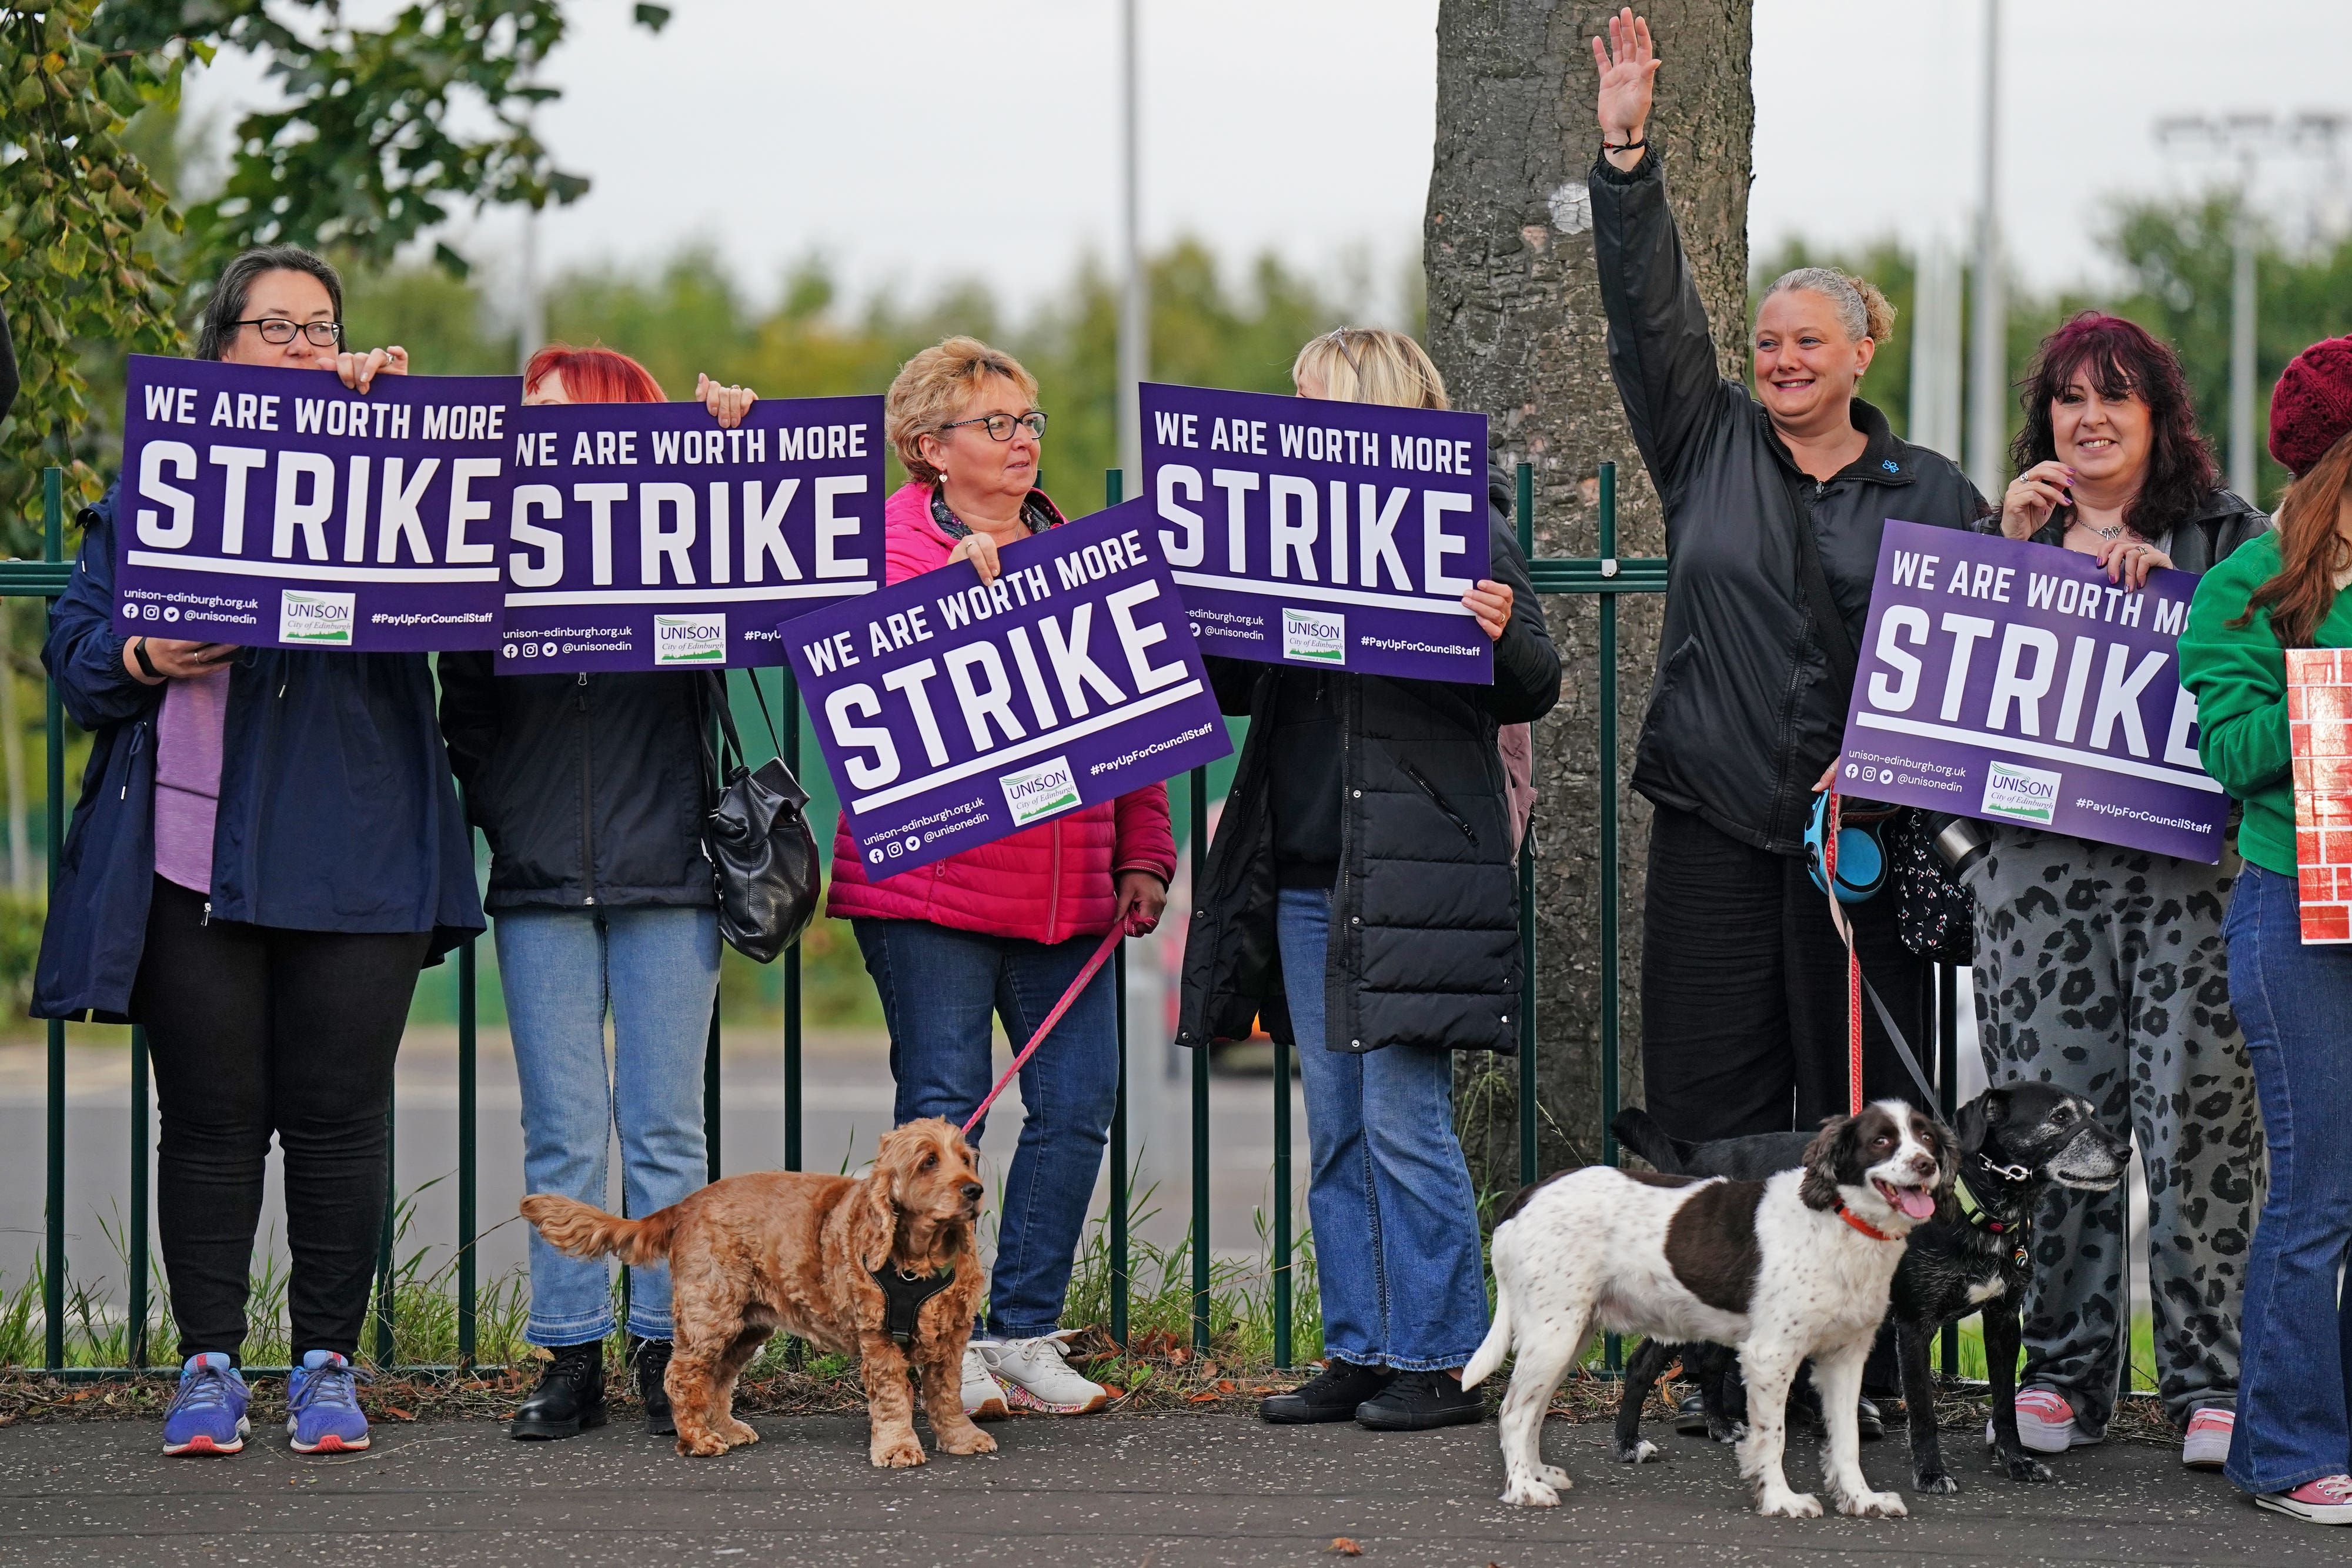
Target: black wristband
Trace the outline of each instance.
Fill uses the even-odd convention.
[[[1647,146],[1646,138],[1623,144],[1610,144],[1604,141],[1601,146],[1603,153],[1633,152],[1644,150]]]
[[[131,651],[134,658],[141,668],[150,679],[161,680],[165,678],[163,673],[153,664],[146,649],[146,639],[142,637],[132,641]]]

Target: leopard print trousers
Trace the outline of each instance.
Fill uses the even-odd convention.
[[[2136,1136],[2148,1187],[2147,1239],[2157,1387],[2169,1416],[2181,1427],[2197,1407],[2233,1405],[2238,1382],[2243,1265],[2265,1184],[2264,1143],[2251,1067],[2229,1000],[2222,917],[2240,862],[2232,845],[2217,866],[2006,825],[1994,828],[1992,852],[1969,879],[1978,907],[1974,988],[1989,1082],[2047,1081],[2084,1095],[2113,1131]],[[2115,1408],[2124,1346],[2126,1188],[2108,1194],[2053,1191],[2035,1220],[2035,1282],[2025,1304],[2023,1385],[2051,1387],[2068,1398],[2084,1437],[2102,1437]]]

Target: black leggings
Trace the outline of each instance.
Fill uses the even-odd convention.
[[[157,877],[142,964],[132,995],[132,1016],[147,1028],[156,1082],[160,1128],[156,1213],[182,1357],[209,1351],[240,1354],[269,1139],[275,1131],[284,1154],[292,1348],[355,1354],[368,1299],[386,1194],[386,1113],[392,1100],[394,1062],[430,933],[361,934],[310,932],[205,919],[205,897]]]
[[[1646,1107],[1670,1135],[1693,1141],[1812,1128],[1848,1109],[1847,955],[1829,919],[1826,896],[1813,883],[1802,860],[1759,850],[1731,838],[1696,815],[1660,806],[1654,815],[1647,877],[1642,984],[1643,1082]],[[1916,1052],[1921,1051],[1930,965],[1904,947],[1895,930],[1892,885],[1867,901],[1846,906],[1864,972]],[[1920,1097],[1864,997],[1864,1087],[1868,1099]]]

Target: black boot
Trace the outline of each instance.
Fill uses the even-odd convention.
[[[603,1346],[602,1340],[557,1348],[536,1389],[519,1406],[510,1423],[509,1435],[516,1439],[563,1439],[605,1424],[607,1419],[603,1375]]]
[[[674,1436],[677,1430],[665,1380],[673,1348],[671,1340],[642,1338],[632,1334],[629,1340],[629,1353],[645,1412],[647,1433],[656,1436]]]
[[[1352,1420],[1360,1405],[1382,1391],[1396,1375],[1386,1367],[1360,1365],[1333,1358],[1315,1378],[1293,1391],[1270,1396],[1261,1402],[1261,1418],[1272,1424],[1318,1424]]]

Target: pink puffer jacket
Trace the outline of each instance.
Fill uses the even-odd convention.
[[[837,827],[828,915],[926,920],[952,928],[1049,943],[1107,933],[1116,912],[1115,877],[1136,869],[1170,881],[1176,862],[1165,786],[1155,784],[898,875],[869,882],[844,814]],[[930,486],[910,483],[889,497],[885,511],[887,582],[895,583],[945,564],[956,543],[930,517]]]

